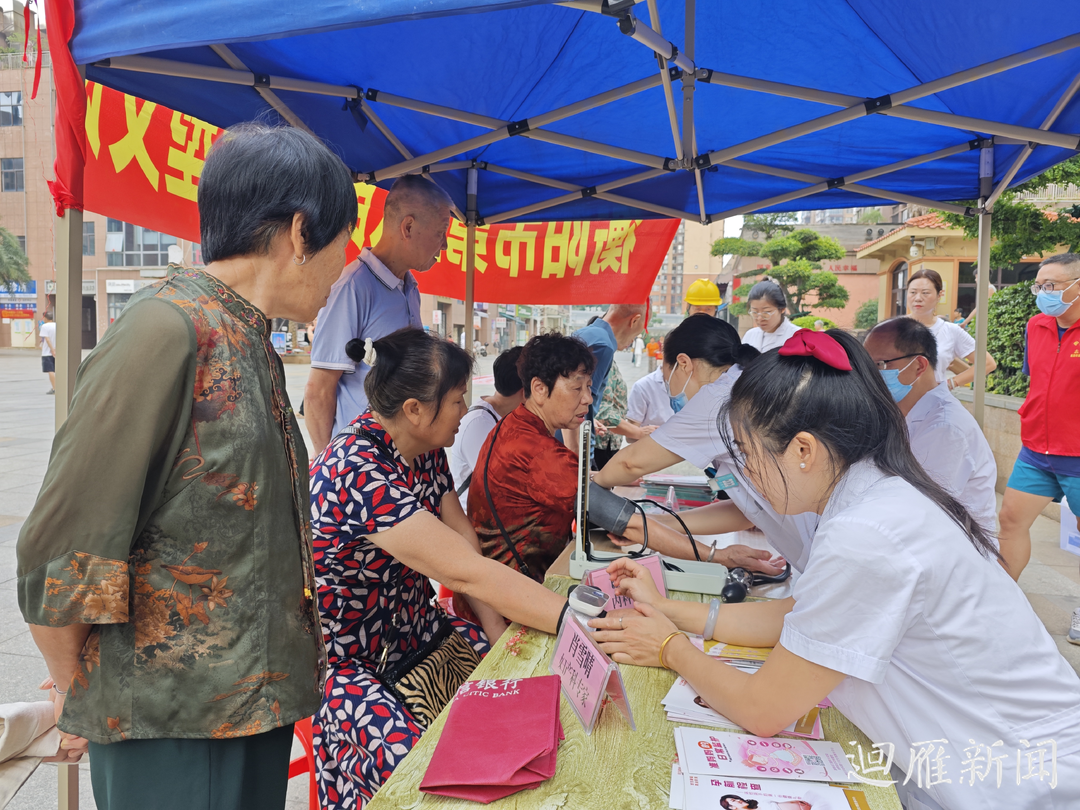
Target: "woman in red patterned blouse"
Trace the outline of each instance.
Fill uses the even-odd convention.
[[[557,430],[577,428],[586,419],[591,401],[590,384],[595,360],[583,341],[552,332],[532,338],[525,346],[517,364],[524,387],[526,401],[503,419],[481,448],[469,495],[468,510],[481,544],[482,553],[542,582],[547,569],[565,547],[569,539],[577,487],[578,456],[554,437]],[[491,502],[515,549],[511,551],[492,512]]]

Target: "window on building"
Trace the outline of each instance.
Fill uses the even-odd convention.
[[[168,247],[177,244],[176,237],[110,218],[107,222],[106,249],[108,266],[125,267],[164,267],[168,262]]]
[[[0,127],[17,126],[22,126],[22,93],[18,91],[13,92],[0,92]]]
[[[902,262],[892,270],[892,312],[891,317],[898,317],[905,314],[906,308],[906,285],[908,270],[908,263]]]
[[[20,248],[25,255],[26,253],[26,236],[20,235],[21,236],[16,236],[16,238]]]
[[[82,251],[84,256],[94,256],[96,251],[95,228],[95,222],[83,222],[83,244]]]
[[[23,158],[6,158],[0,159],[0,189],[4,192],[20,192],[24,191],[24,181]]]

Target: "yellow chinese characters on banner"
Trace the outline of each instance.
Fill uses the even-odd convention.
[[[676,220],[631,220],[623,221],[572,221],[500,224],[475,228],[475,300],[496,303],[564,304],[569,303],[641,303],[648,299],[653,282],[679,225]],[[208,151],[224,130],[185,114],[88,81],[86,124],[87,146],[84,201],[87,210],[194,242],[200,241],[197,202],[198,183]],[[456,298],[464,298],[467,227],[452,219],[447,235],[448,248],[434,268],[417,276],[421,291]],[[385,189],[357,183],[358,218],[349,251],[350,261],[366,246],[377,244],[382,234]]]

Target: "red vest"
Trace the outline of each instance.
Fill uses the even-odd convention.
[[[1027,359],[1030,375],[1030,388],[1026,400],[1019,410],[1022,444],[1029,449],[1042,454],[1080,457],[1080,322],[1071,326],[1059,340],[1057,319],[1044,314],[1038,314],[1030,319],[1027,326]]]

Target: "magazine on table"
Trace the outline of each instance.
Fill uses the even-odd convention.
[[[842,747],[838,743],[784,738],[763,738],[750,735],[677,726],[675,730],[675,741],[680,763],[687,776],[712,777],[737,777],[743,779],[774,779],[834,782],[849,782],[856,781],[849,775],[851,766]]]
[[[739,725],[710,707],[684,678],[679,677],[662,700],[668,719],[674,722],[684,722],[729,729],[742,729]],[[786,733],[805,738],[819,740],[824,739],[819,707],[815,707],[782,731]]]
[[[845,788],[816,783],[779,780],[713,776],[697,776],[684,773],[677,760],[672,767],[669,806],[673,810],[731,810],[756,807],[760,810],[863,810],[869,806],[864,792],[854,788]]]

